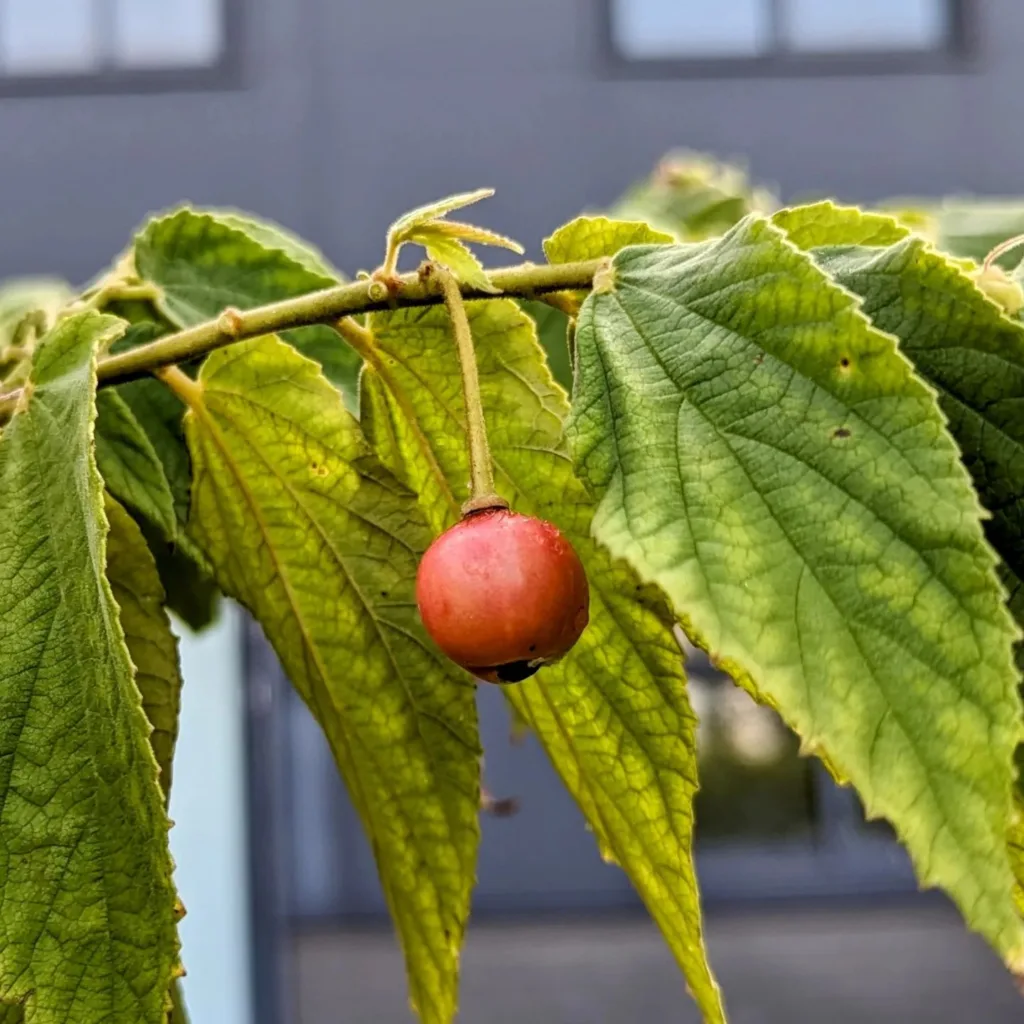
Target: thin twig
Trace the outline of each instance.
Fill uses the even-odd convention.
[[[439,282],[450,320],[459,360],[462,378],[471,479],[471,495],[464,512],[474,511],[505,504],[496,494],[492,462],[489,448],[473,339],[459,283],[449,271],[438,264],[433,264],[433,275]]]
[[[160,338],[145,345],[99,359],[96,376],[101,387],[147,376],[161,367],[197,359],[214,350],[248,338],[319,324],[333,325],[343,316],[399,307],[434,305],[444,301],[435,286],[414,272],[395,277],[395,286],[382,296],[379,281],[360,280],[245,311],[227,311],[214,319]],[[590,289],[599,260],[554,265],[534,265],[529,263],[495,270],[487,274],[491,286],[507,296],[527,297],[561,291]],[[0,396],[0,424],[8,420],[17,406],[21,389]],[[494,299],[496,294],[475,287],[461,286],[461,293],[464,299]]]

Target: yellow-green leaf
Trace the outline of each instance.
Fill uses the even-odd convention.
[[[673,235],[655,229],[641,221],[617,220],[602,216],[581,216],[557,229],[544,243],[545,255],[550,263],[562,263],[613,256],[621,249],[629,245],[644,244],[668,244],[674,241]]]
[[[471,680],[444,659],[427,641],[416,616],[414,573],[430,537],[413,495],[372,457],[355,421],[316,366],[275,337],[265,337],[215,352],[205,361],[197,384],[182,375],[176,387],[187,404],[186,431],[194,468],[190,530],[211,559],[219,584],[255,614],[291,679],[324,730],[373,846],[383,887],[405,951],[413,1001],[426,1024],[448,1024],[455,1014],[459,956],[474,878],[478,838],[479,774],[475,694]]]
[[[492,300],[468,304],[498,488],[516,510],[553,520],[571,539],[587,569],[591,590],[591,622],[568,657],[505,692],[532,727],[594,830],[602,849],[628,873],[664,934],[708,1023],[725,1021],[721,1000],[703,951],[701,913],[692,859],[693,797],[697,787],[694,718],[687,699],[681,658],[660,596],[643,588],[627,566],[615,562],[589,538],[593,504],[573,472],[561,441],[567,398],[550,377],[530,319],[510,300]],[[445,310],[432,308],[371,316],[374,355],[362,377],[363,425],[384,461],[416,490],[435,533],[456,519],[469,482],[461,376]]]
[[[966,916],[1016,970],[1024,967],[1024,926],[1013,910],[1006,835],[1021,711],[1011,650],[1018,632],[1004,606],[993,554],[982,536],[980,507],[931,390],[916,377],[889,335],[872,328],[849,292],[838,286],[769,222],[750,217],[721,239],[696,246],[626,249],[613,260],[611,287],[588,298],[579,319],[576,389],[570,431],[575,459],[601,500],[594,521],[595,535],[666,591],[690,634],[736,676],[764,692],[812,749],[819,748],[857,788],[869,813],[890,818],[910,852],[922,883],[946,888]]]
[[[61,321],[37,347],[26,402],[3,431],[0,455],[0,1000],[25,1003],[27,1024],[163,1024],[178,956],[166,815],[142,705],[111,590],[105,578],[107,522],[103,512],[101,483],[92,452],[95,382],[94,351],[124,330],[118,319],[87,312]]]
[[[414,229],[442,217],[455,210],[469,206],[494,195],[494,188],[482,188],[469,192],[456,194],[413,209],[396,220],[389,229],[388,237],[395,242],[405,241]]]
[[[316,250],[275,224],[236,213],[185,208],[151,219],[135,238],[135,264],[140,275],[160,288],[159,311],[178,327],[187,327],[216,317],[228,307],[246,309],[337,285],[341,278]],[[285,338],[320,364],[332,383],[353,395],[360,360],[329,326],[313,325],[286,332]]]
[[[486,292],[497,293],[498,289],[490,283],[481,263],[468,247],[457,239],[434,233],[429,226],[411,233],[409,240],[421,244],[425,247],[429,258],[447,267],[459,282]]]

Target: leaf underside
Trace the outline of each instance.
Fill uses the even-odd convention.
[[[689,634],[738,679],[771,701],[813,750],[818,748],[858,789],[870,814],[889,818],[908,847],[922,883],[946,888],[973,926],[1015,967],[1023,965],[1024,935],[1012,907],[1005,837],[1020,717],[1011,647],[1018,634],[1003,605],[992,552],[982,538],[980,507],[930,390],[917,379],[888,336],[873,329],[852,300],[768,222],[750,217],[722,239],[696,246],[627,248],[614,261],[614,287],[586,300],[578,326],[577,388],[569,432],[576,464],[600,498],[593,533],[668,593]]]
[[[0,939],[0,999],[25,1004],[27,1024],[163,1023],[177,950],[166,818],[146,722],[113,598],[104,574],[106,532],[100,480],[91,451],[95,380],[93,351],[123,330],[122,321],[90,313],[64,319],[37,348],[29,401],[5,428],[0,447]]]
[[[273,337],[241,343],[210,355],[188,400],[186,431],[195,471],[190,529],[212,561],[219,584],[255,614],[293,682],[323,728],[373,846],[383,887],[405,951],[413,1000],[424,1022],[443,1024],[455,1015],[459,951],[468,914],[478,846],[479,754],[473,683],[429,646],[416,617],[413,589],[417,563],[430,537],[412,495],[373,459],[354,420],[314,363]]]
[[[724,1010],[703,951],[700,907],[692,861],[693,797],[696,788],[695,721],[687,700],[680,654],[660,598],[642,586],[626,566],[615,563],[588,537],[593,505],[572,470],[561,441],[567,398],[548,373],[531,320],[510,300],[468,303],[498,489],[516,510],[552,520],[569,536],[585,564],[591,588],[591,623],[569,656],[506,692],[517,711],[528,721],[593,828],[606,856],[618,862],[635,883],[686,975],[692,993],[708,1022],[724,1022]],[[371,358],[362,376],[362,424],[384,463],[420,495],[421,505],[435,534],[455,521],[469,482],[461,379],[446,312],[439,308],[374,315],[368,322],[373,338]]]

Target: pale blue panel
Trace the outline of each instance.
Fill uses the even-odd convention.
[[[783,38],[787,47],[797,51],[835,52],[840,51],[932,50],[943,46],[948,30],[948,3],[944,0],[783,0]]]
[[[613,40],[619,53],[630,59],[706,58],[720,56],[755,56],[769,49],[772,35],[769,0],[612,0],[611,8]]]
[[[93,5],[91,0],[5,0],[0,6],[0,72],[7,74],[57,74],[92,70],[98,63],[98,51],[94,34]]]
[[[118,66],[140,68],[208,66],[216,62],[223,48],[221,13],[223,0],[115,0],[115,36],[112,47]]]
[[[179,926],[187,972],[183,989],[193,1024],[251,1024],[251,943],[249,910],[242,637],[240,617],[235,608],[227,606],[218,625],[197,636],[177,622],[184,682],[181,724],[174,769],[170,815],[175,824],[169,837],[176,866],[175,881],[188,913]]]

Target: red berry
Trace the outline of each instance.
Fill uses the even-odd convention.
[[[417,577],[417,602],[425,628],[448,657],[480,678],[492,682],[517,682],[535,673],[542,665],[563,656],[577,641],[588,622],[589,592],[584,568],[570,543],[552,523],[497,508],[472,513],[435,540],[421,559]]]

